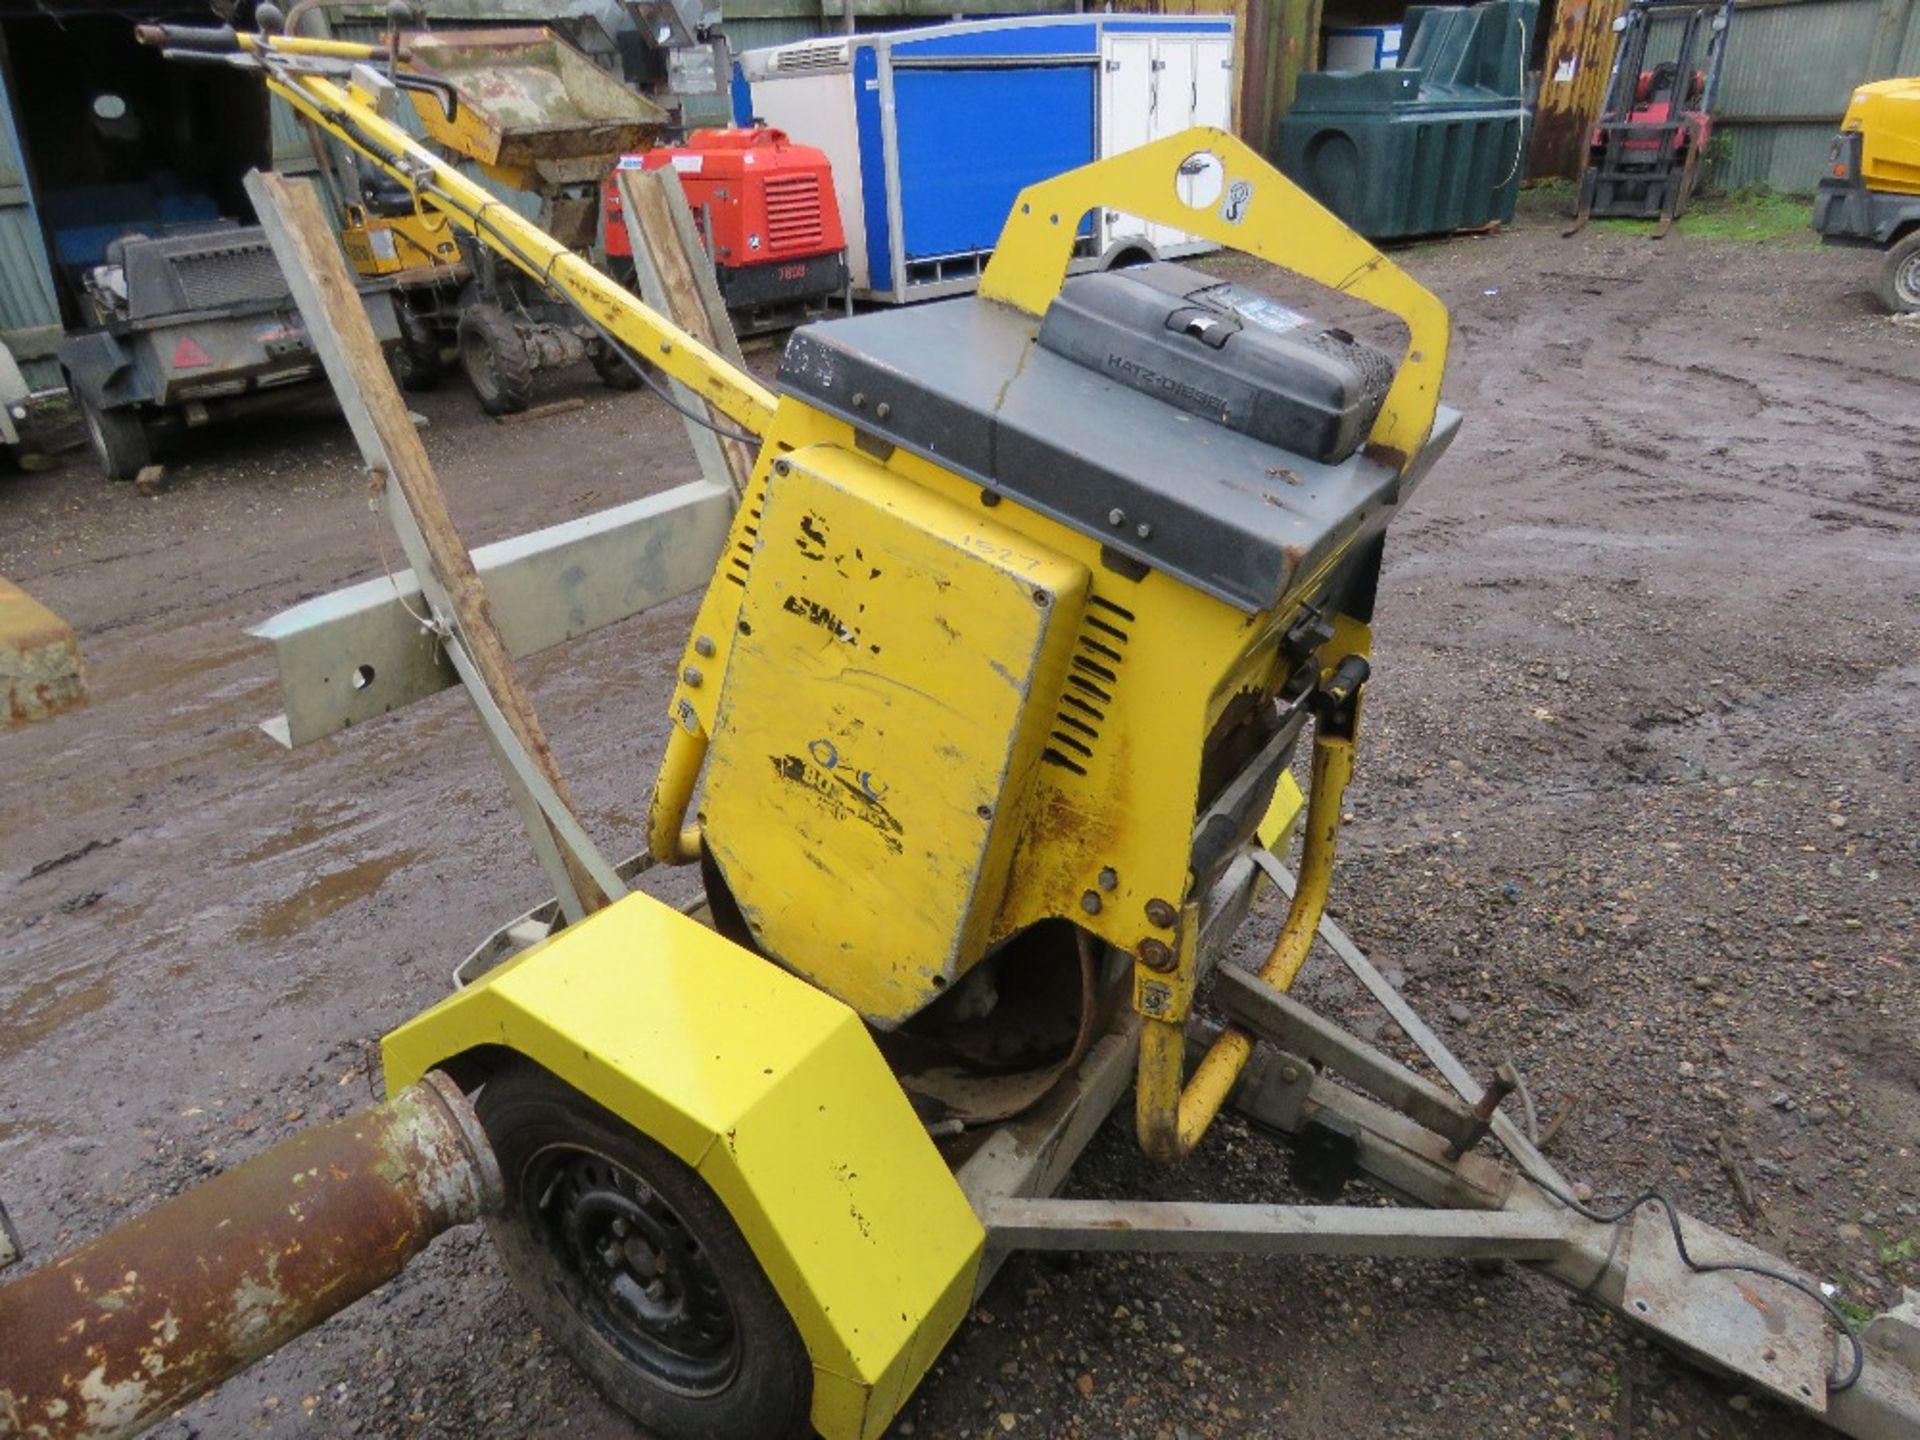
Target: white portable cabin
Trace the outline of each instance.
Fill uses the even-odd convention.
[[[878,34],[810,40],[742,53],[735,69],[734,122],[763,122],[825,152],[831,162],[855,297],[894,304],[974,289],[1017,192],[1032,182],[1196,125],[1231,126],[1233,23],[1227,16],[1061,15],[960,23]],[[1078,238],[1075,266],[1085,269],[1140,254],[1172,259],[1213,247],[1181,232],[1108,211],[1090,218]]]

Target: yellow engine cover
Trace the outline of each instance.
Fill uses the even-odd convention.
[[[1869,189],[1893,193],[1920,194],[1920,77],[1880,81],[1855,88],[1843,124],[1843,130],[1862,132],[1861,176]]]
[[[816,444],[781,460],[769,478],[713,733],[704,812],[707,852],[733,885],[746,921],[763,949],[883,1026],[905,1019],[936,997],[982,954],[998,913],[1089,584],[1087,567],[993,521],[991,510],[943,499],[851,449]]]
[[[443,215],[420,213],[389,217],[370,217],[357,207],[349,207],[347,223],[341,231],[341,246],[358,274],[368,277],[386,277],[422,267],[451,266],[460,262],[459,249],[452,227]]]

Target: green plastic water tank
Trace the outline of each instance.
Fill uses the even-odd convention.
[[[1301,74],[1293,108],[1280,122],[1277,165],[1355,230],[1372,239],[1434,234],[1511,220],[1523,172],[1528,120],[1524,95],[1526,66],[1538,13],[1537,0],[1488,0],[1470,7],[1411,6],[1406,12],[1399,69]]]

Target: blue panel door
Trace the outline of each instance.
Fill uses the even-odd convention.
[[[905,253],[911,259],[961,254],[991,248],[1019,191],[1027,185],[1091,161],[1095,153],[1095,71],[1091,65],[1008,68],[896,69],[894,82]]]

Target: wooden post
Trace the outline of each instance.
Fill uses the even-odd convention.
[[[691,210],[676,172],[670,169],[652,170],[623,169],[617,173],[623,210],[643,300],[697,340],[744,370],[744,361],[711,266],[695,232]],[[744,495],[756,460],[754,448],[728,438],[714,437],[736,495]],[[725,415],[675,381],[673,389],[677,402],[700,410],[716,423],[726,424]],[[689,421],[697,455],[708,449],[705,432]]]
[[[441,485],[406,408],[311,182],[255,171],[245,184],[272,242],[371,474],[397,488],[409,525],[394,518],[424,594],[453,626],[453,640],[464,648],[492,700],[533,765],[570,813],[575,807],[533,706],[495,622],[488,597],[450,514]],[[555,833],[555,846],[582,913],[602,908],[610,899],[569,844]]]

